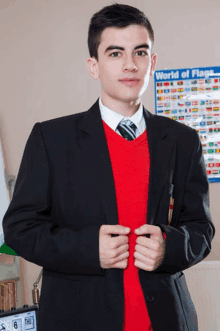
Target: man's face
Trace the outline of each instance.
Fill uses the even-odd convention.
[[[94,79],[101,79],[102,95],[102,99],[122,101],[129,104],[135,101],[136,105],[140,100],[140,98],[147,88],[150,76],[153,75],[156,63],[156,54],[151,54],[152,43],[146,28],[138,25],[131,25],[125,28],[106,28],[101,35],[101,42],[98,49],[98,62],[93,58],[90,63],[93,68],[90,71]],[[120,81],[126,78],[135,78],[139,80],[136,84],[129,83],[125,84]],[[109,46],[117,46],[124,49],[117,49],[112,47],[108,50]]]

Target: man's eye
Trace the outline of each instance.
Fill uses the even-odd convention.
[[[137,51],[137,53],[140,52],[145,54],[143,55],[147,55],[148,54],[144,51]]]
[[[111,58],[113,54],[121,54],[118,52],[114,52],[109,55]],[[113,57],[115,57],[114,55]]]

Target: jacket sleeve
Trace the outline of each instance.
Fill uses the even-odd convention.
[[[99,232],[100,226],[90,226],[79,231],[56,224],[51,213],[51,170],[42,134],[40,123],[36,123],[33,128],[25,147],[18,174],[12,200],[3,218],[3,225],[4,237],[6,245],[10,247],[20,256],[27,260],[50,270],[67,273],[90,275],[104,275],[104,269],[100,268],[99,253]]]
[[[162,264],[153,272],[160,272],[175,273],[191,267],[204,259],[211,252],[211,242],[215,234],[215,228],[211,220],[209,204],[209,187],[200,139],[196,131],[194,129],[194,145],[189,168],[185,183],[183,201],[181,208],[180,216],[174,226],[161,224],[159,225],[161,229],[166,235],[166,240],[165,255]]]

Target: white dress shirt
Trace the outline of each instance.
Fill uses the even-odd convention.
[[[128,119],[133,122],[136,126],[137,127],[136,132],[136,138],[142,134],[145,131],[146,127],[146,123],[143,114],[143,106],[142,101],[137,111],[134,115],[130,117],[126,117],[110,109],[103,105],[103,104],[100,96],[99,101],[99,105],[102,119],[109,127],[115,131],[120,135],[121,135],[119,131],[117,130],[116,129],[119,123],[122,119]]]

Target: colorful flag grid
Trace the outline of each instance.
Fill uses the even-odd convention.
[[[208,177],[220,177],[220,140],[219,142],[215,141],[215,135],[220,133],[220,99],[211,99],[206,97],[209,91],[213,91],[220,90],[220,78],[210,78],[208,79],[190,79],[175,81],[156,82],[156,102],[157,114],[163,116],[176,120],[184,124],[195,128],[199,135],[202,145],[203,153],[209,157],[219,156],[215,161],[210,162],[206,162],[206,169]],[[191,99],[186,97],[193,95],[200,95],[204,93],[204,98]]]

